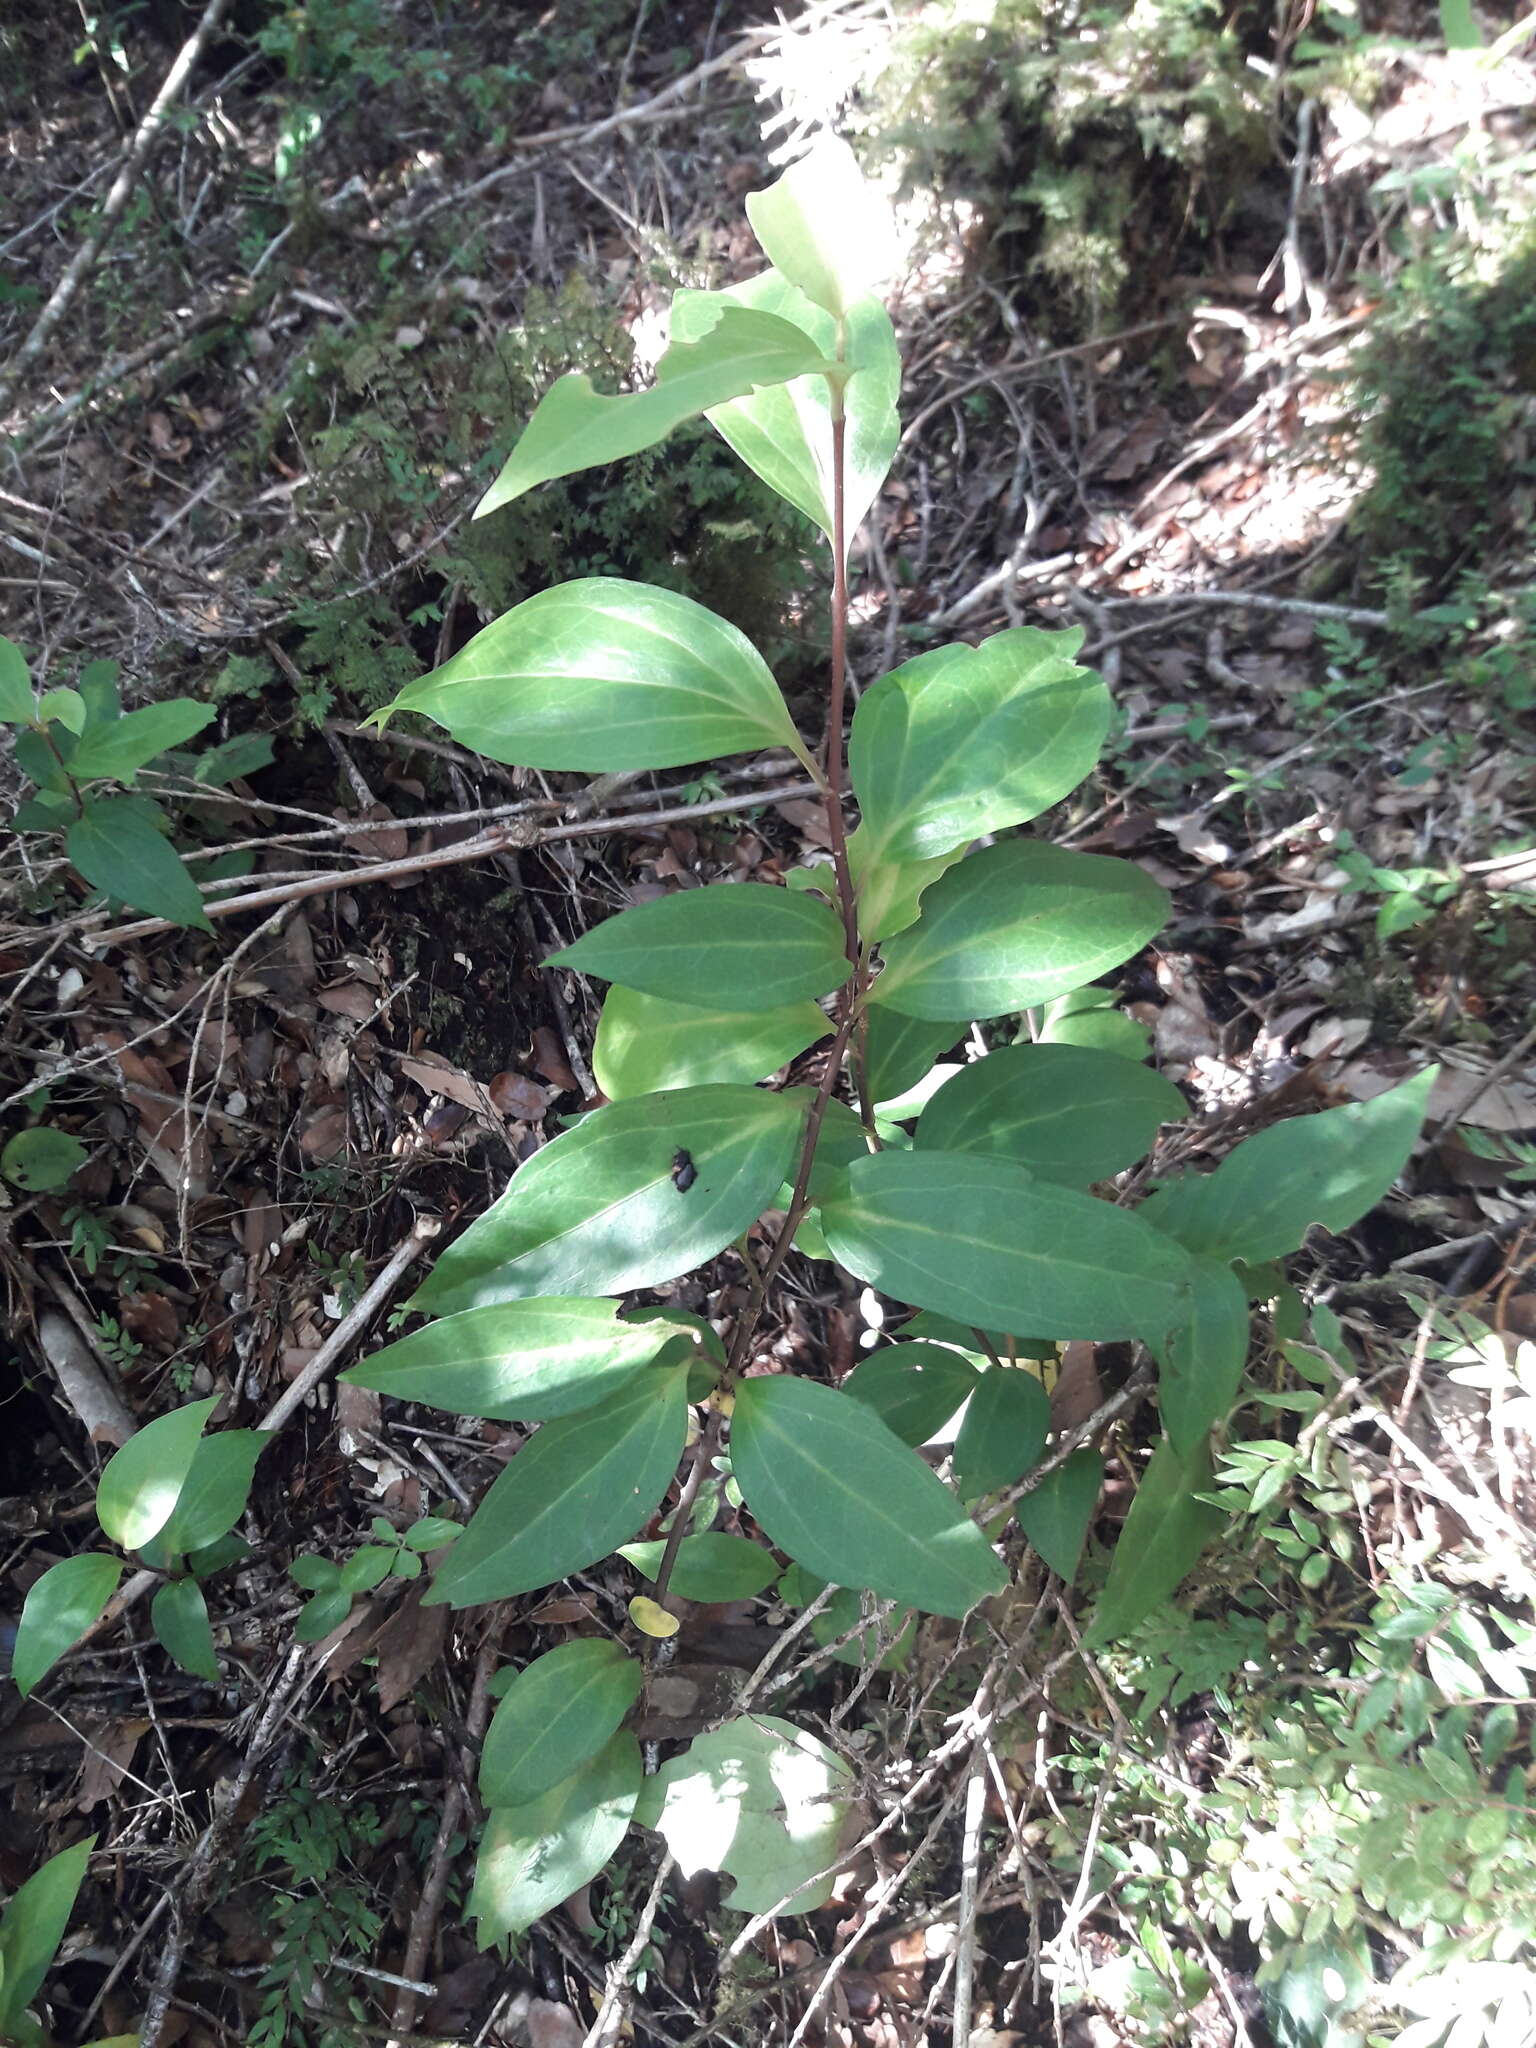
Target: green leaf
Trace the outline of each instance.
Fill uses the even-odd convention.
[[[1075,987],[1133,956],[1166,922],[1168,893],[1132,863],[1012,839],[967,857],[928,888],[918,923],[885,944],[885,968],[873,990],[873,1001],[934,1022],[960,1013],[983,1019],[1023,1009]]]
[[[812,897],[767,884],[740,883],[675,892],[620,912],[549,958],[546,964],[573,968],[648,994],[712,1010],[719,1006],[758,1013],[832,992],[850,976],[841,924],[829,907]]]
[[[0,1921],[0,2033],[19,2033],[24,2015],[41,1988],[65,1934],[97,1838],[93,1835],[55,1855],[17,1890]]]
[[[671,1590],[684,1599],[706,1603],[722,1603],[748,1599],[763,1591],[779,1574],[779,1565],[763,1547],[742,1537],[722,1532],[708,1532],[683,1538],[678,1551],[670,1584]],[[654,1583],[666,1545],[660,1540],[622,1545],[619,1552],[648,1580]]]
[[[101,1553],[84,1553],[50,1567],[29,1589],[23,1606],[13,1650],[11,1679],[25,1698],[100,1615],[116,1590],[124,1568],[118,1559]]]
[[[634,1735],[620,1730],[599,1754],[544,1794],[524,1804],[492,1810],[485,1829],[467,1911],[478,1922],[477,1939],[482,1950],[510,1935],[516,1937],[603,1871],[628,1830],[642,1783],[641,1756]]]
[[[835,1258],[856,1276],[903,1301],[1021,1337],[1115,1339],[1159,1335],[1186,1315],[1190,1283],[1188,1259],[1134,1213],[1034,1177],[1013,1162],[963,1155],[889,1151],[857,1161],[849,1168],[849,1192],[822,1205],[822,1226]]]
[[[644,1783],[635,1814],[637,1824],[660,1831],[685,1878],[704,1870],[728,1873],[736,1880],[724,1903],[742,1913],[787,1912],[809,1913],[830,1898],[834,1877],[819,1874],[836,1864],[842,1828],[855,1788],[852,1774],[835,1752],[811,1734],[773,1716],[754,1713],[699,1736]]]
[[[195,1580],[188,1578],[162,1584],[151,1603],[151,1622],[156,1637],[177,1664],[192,1675],[215,1683],[219,1677],[219,1668],[204,1596]]]
[[[960,643],[921,654],[876,681],[863,695],[852,723],[848,762],[875,860],[914,861],[937,857],[986,834],[1029,821],[1068,794],[1093,767],[1108,729],[1111,700],[1100,678],[1073,660],[1082,643],[1082,629],[1058,632],[1023,626],[998,633],[974,648]]]
[[[31,724],[36,714],[36,703],[27,661],[20,648],[8,638],[0,634],[0,724]]]
[[[973,1500],[1012,1484],[1042,1458],[1050,1423],[1050,1403],[1042,1382],[1025,1367],[996,1367],[984,1373],[971,1396],[953,1448],[954,1478],[964,1500]]]
[[[108,724],[123,715],[119,687],[120,670],[118,662],[108,659],[98,659],[84,665],[79,672],[78,687],[87,711],[87,726]]]
[[[608,1299],[543,1297],[488,1305],[449,1316],[396,1342],[340,1376],[345,1382],[461,1414],[501,1420],[544,1420],[588,1410],[647,1368],[672,1335],[665,1326],[617,1321],[618,1303]]]
[[[957,1352],[934,1344],[914,1342],[891,1345],[860,1363],[845,1382],[841,1391],[870,1407],[890,1431],[904,1443],[915,1448],[929,1442],[950,1421],[978,1384],[978,1375],[968,1359]]]
[[[1282,1122],[1241,1142],[1215,1172],[1205,1176],[1188,1175],[1152,1196],[1140,1213],[1193,1252],[1257,1264],[1296,1250],[1313,1223],[1338,1233],[1359,1220],[1387,1194],[1413,1152],[1438,1069],[1433,1067],[1373,1099]]]
[[[156,1540],[161,1549],[172,1555],[200,1551],[225,1536],[244,1513],[258,1459],[272,1439],[269,1433],[258,1430],[223,1430],[198,1442],[192,1462],[174,1506]]]
[[[865,1017],[867,1078],[871,1098],[877,1105],[899,1099],[928,1074],[939,1055],[952,1049],[969,1031],[969,1022],[935,1022],[907,1017],[896,1011],[870,1006]]]
[[[338,1584],[320,1592],[305,1605],[296,1622],[294,1632],[297,1641],[307,1644],[320,1642],[349,1618],[353,1602],[353,1594]]]
[[[584,578],[535,594],[486,627],[449,661],[400,693],[378,720],[402,710],[415,710],[441,724],[462,744],[494,760],[547,770],[610,771],[670,767],[771,747],[788,747],[804,761],[805,752],[777,685],[760,655],[736,628],[687,597],[654,586],[612,578]]]
[[[823,136],[808,154],[790,166],[772,186],[746,195],[746,213],[756,238],[774,267],[815,304],[840,319],[897,265],[899,258],[890,208],[864,180],[850,146],[838,137]]]
[[[944,854],[920,861],[891,861],[880,858],[876,841],[862,824],[848,838],[849,867],[856,890],[858,927],[866,943],[877,943],[909,928],[918,919],[927,890],[965,857],[965,843]]]
[[[1072,1045],[1100,1051],[1140,1064],[1149,1057],[1152,1032],[1115,1007],[1114,991],[1090,985],[1072,992],[1044,1006],[1036,1043]]]
[[[1103,1481],[1103,1460],[1098,1452],[1086,1448],[1077,1451],[1015,1505],[1014,1513],[1019,1529],[1053,1571],[1070,1584],[1075,1577],[1087,1533],[1098,1503]]]
[[[339,1580],[339,1589],[351,1595],[365,1593],[374,1589],[389,1575],[397,1553],[395,1545],[371,1544],[360,1547],[342,1568]]]
[[[714,325],[694,340],[673,342],[657,364],[655,385],[643,392],[613,396],[596,394],[586,373],[572,371],[561,377],[540,401],[501,473],[477,506],[475,516],[480,519],[543,482],[633,455],[665,439],[681,422],[763,385],[776,385],[811,372],[821,360],[820,350],[800,328],[772,314],[725,303],[718,308]]]
[[[1171,1597],[1228,1519],[1221,1511],[1196,1497],[1215,1484],[1209,1445],[1203,1441],[1185,1458],[1166,1439],[1153,1452],[1114,1550],[1108,1580],[1097,1602],[1085,1643],[1097,1649],[1127,1633]]]
[[[1439,17],[1442,32],[1449,50],[1480,50],[1483,46],[1483,38],[1472,9],[1471,0],[1439,0]]]
[[[771,488],[833,538],[831,393],[825,377],[811,376],[712,408],[706,416],[734,451]],[[854,371],[845,390],[845,530],[849,546],[889,471],[900,435],[896,404],[900,383],[900,356],[890,317],[879,300],[870,296],[853,305],[847,319],[846,356]],[[689,340],[708,330],[722,301],[773,313],[801,327],[825,357],[836,348],[836,320],[772,269],[722,292],[678,291],[672,303],[672,335]]]
[[[438,1570],[425,1604],[475,1605],[542,1588],[601,1559],[633,1535],[658,1504],[672,1478],[684,1444],[687,1365],[644,1374],[594,1412],[547,1422],[517,1453],[486,1494],[466,1530]]]
[[[914,1140],[917,1149],[979,1154],[1013,1160],[1043,1179],[1083,1188],[1146,1155],[1162,1123],[1183,1119],[1188,1106],[1176,1087],[1152,1071],[1114,1055],[1069,1045],[1021,1045],[997,1050],[963,1069],[937,1092],[920,1117]]]
[[[305,1553],[294,1557],[289,1568],[289,1577],[303,1590],[314,1592],[337,1589],[340,1582],[340,1567],[331,1561],[313,1553]]]
[[[485,1738],[479,1769],[479,1791],[486,1805],[493,1808],[523,1805],[552,1789],[606,1747],[641,1691],[645,1676],[644,1664],[604,1637],[569,1641],[532,1661],[512,1679],[498,1706]]]
[[[45,1192],[63,1187],[89,1156],[88,1149],[73,1136],[45,1125],[38,1125],[15,1134],[0,1152],[0,1175],[27,1192]]]
[[[214,707],[181,699],[153,704],[104,723],[93,724],[84,734],[70,764],[72,772],[81,781],[101,777],[129,782],[140,767],[169,749],[178,746],[205,728],[217,716]]]
[[[216,1396],[184,1406],[147,1424],[116,1451],[103,1470],[97,1489],[96,1512],[104,1532],[124,1549],[136,1550],[164,1529],[191,1468],[201,1435],[219,1400]]]
[[[664,1093],[613,1104],[593,1113],[522,1165],[499,1201],[444,1253],[410,1305],[426,1312],[443,1313],[532,1296],[618,1293],[662,1284],[704,1263],[736,1238],[762,1213],[789,1172],[803,1124],[803,1102],[749,1087],[722,1085]],[[684,1190],[672,1178],[678,1152],[687,1153],[696,1177]]]
[[[154,808],[136,797],[93,798],[68,832],[66,842],[70,862],[90,885],[140,911],[182,926],[211,931],[196,884],[152,818]]]
[[[39,723],[59,723],[70,733],[78,737],[84,730],[87,715],[84,701],[76,690],[69,688],[54,688],[44,692],[37,702],[36,715]]]
[[[1212,1426],[1226,1419],[1237,1395],[1248,1353],[1249,1313],[1245,1291],[1227,1263],[1199,1255],[1192,1260],[1193,1289],[1190,1314],[1154,1347],[1160,1364],[1158,1402],[1165,1429],[1177,1450],[1186,1455],[1195,1450]]]
[[[615,984],[607,992],[593,1050],[593,1073],[610,1101],[669,1089],[730,1082],[753,1083],[767,1078],[832,1030],[818,1005],[805,999],[765,1010],[731,1010],[682,1004]]]
[[[924,1610],[957,1618],[1007,1583],[1006,1574],[982,1533],[921,1459],[889,1430],[866,1404],[818,1384],[793,1377],[749,1379],[737,1389],[731,1427],[732,1468],[747,1506],[772,1543],[811,1570],[840,1585],[864,1588]]]

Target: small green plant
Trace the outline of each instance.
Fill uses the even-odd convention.
[[[30,2010],[62,1941],[96,1840],[93,1836],[58,1853],[19,1888],[0,1917],[0,2042],[18,2044],[18,2048],[41,2048],[47,2037]],[[135,2048],[137,2035],[90,2043],[90,2048]]]
[[[401,1533],[382,1517],[374,1516],[371,1526],[374,1542],[361,1546],[345,1564],[337,1564],[311,1552],[299,1555],[290,1566],[290,1576],[301,1589],[310,1595],[294,1631],[301,1642],[319,1641],[347,1618],[356,1597],[377,1587],[390,1577],[407,1582],[422,1575],[424,1554],[449,1546],[464,1532],[461,1524],[442,1516],[426,1516]]]

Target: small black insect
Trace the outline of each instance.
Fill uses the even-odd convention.
[[[697,1178],[697,1169],[688,1151],[680,1148],[674,1155],[671,1168],[671,1177],[674,1185],[680,1193],[686,1193]]]

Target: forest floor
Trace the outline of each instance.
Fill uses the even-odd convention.
[[[1381,10],[1351,89],[1269,17],[1250,36],[1253,147],[1230,205],[1177,152],[1148,150],[1113,317],[1056,298],[1017,221],[1025,166],[913,146],[931,56],[911,33],[952,10],[816,4],[775,28],[738,6],[554,10],[334,0],[300,9],[224,8],[95,262],[69,269],[196,15],[169,4],[72,23],[24,3],[4,29],[5,214],[0,223],[0,624],[48,685],[112,661],[127,701],[211,701],[228,775],[157,782],[204,886],[211,931],[166,930],[93,902],[44,836],[17,833],[0,869],[5,1135],[46,1119],[89,1151],[64,1187],[6,1187],[0,1229],[13,1348],[0,1367],[0,1623],[50,1562],[90,1545],[93,1478],[123,1429],[214,1392],[249,1426],[305,1374],[319,1382],[261,1463],[242,1564],[211,1585],[219,1682],[177,1672],[129,1605],[24,1704],[0,1680],[0,1894],[85,1830],[103,1847],[48,1992],[58,2041],[132,2034],[160,1970],[171,1999],[159,2041],[580,2043],[597,2015],[642,2043],[949,2040],[963,1954],[976,2042],[1339,2044],[1397,2037],[1379,1988],[1413,1943],[1339,1819],[1337,1868],[1310,1864],[1266,1753],[1293,1695],[1308,1744],[1361,1676],[1358,1645],[1397,1637],[1437,1689],[1408,1747],[1453,1711],[1514,1705],[1526,1771],[1536,1454],[1536,1302],[1528,1189],[1536,1171],[1530,716],[1536,697],[1536,326],[1529,237],[1536,56],[1446,50],[1434,8]],[[1345,1490],[1293,1473],[1278,1534],[1271,1490],[1166,1626],[1111,1661],[1082,1655],[1068,1588],[1022,1587],[1005,1701],[975,1740],[995,1639],[934,1626],[903,1668],[870,1673],[802,1636],[773,1691],[859,1760],[871,1839],[822,1913],[766,1930],[721,1974],[739,1924],[710,1878],[652,1891],[655,1861],[637,1848],[503,1958],[462,1923],[475,1829],[438,1834],[447,1789],[472,1775],[470,1675],[489,1638],[516,1659],[619,1607],[630,1589],[605,1567],[510,1613],[452,1615],[390,1578],[322,1645],[294,1645],[296,1554],[345,1557],[371,1526],[464,1511],[499,1466],[506,1432],[409,1426],[328,1374],[384,1332],[430,1235],[479,1213],[557,1120],[592,1097],[593,997],[539,962],[606,911],[687,878],[780,873],[819,850],[820,813],[780,760],[602,787],[495,766],[421,730],[360,721],[509,603],[569,574],[682,583],[750,631],[799,705],[819,697],[821,566],[703,427],[601,479],[573,479],[472,528],[468,515],[538,391],[562,368],[645,374],[670,289],[752,270],[740,196],[774,175],[769,148],[829,115],[916,180],[901,210],[913,264],[892,305],[907,364],[898,462],[855,550],[855,683],[930,645],[1022,623],[1081,627],[1118,709],[1099,774],[1040,826],[1060,843],[1129,855],[1174,893],[1175,922],[1115,983],[1212,1157],[1278,1108],[1365,1098],[1434,1059],[1443,1069],[1411,1180],[1346,1238],[1315,1233],[1291,1277],[1348,1345],[1327,1433],[1357,1474]],[[840,1378],[869,1334],[859,1293],[800,1260],[773,1355]],[[1223,1926],[1190,1874],[1212,1839],[1203,1802],[1241,1783],[1231,1839],[1268,1842],[1281,1906],[1238,1900]],[[1230,1444],[1294,1448],[1295,1330],[1276,1330]],[[756,1667],[788,1617],[769,1597],[689,1621],[690,1664]],[[1053,1392],[1059,1428],[1092,1414],[1127,1362],[1077,1346]],[[1517,1671],[1439,1649],[1452,1593],[1515,1643]],[[1124,1420],[1100,1533],[1123,1519],[1139,1439]],[[1536,1926],[1536,1833],[1498,1874]],[[740,1286],[727,1260],[679,1305],[725,1317]],[[1493,2044],[1500,2000],[1456,1976],[1445,2025],[1484,1997]],[[205,1832],[231,1784],[243,1795],[238,1831]],[[1342,1895],[1370,1926],[1328,1948]],[[22,755],[0,761],[7,797],[29,792]],[[1405,1790],[1400,1826],[1424,1827],[1430,1802]]]

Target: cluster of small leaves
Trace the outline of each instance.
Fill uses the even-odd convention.
[[[421,1577],[424,1555],[452,1544],[462,1532],[461,1524],[442,1516],[426,1516],[401,1533],[383,1517],[374,1516],[370,1528],[375,1541],[362,1546],[342,1565],[312,1553],[300,1554],[290,1566],[290,1575],[300,1588],[310,1594],[294,1630],[299,1642],[318,1642],[347,1619],[356,1598],[380,1586],[387,1578],[406,1581]]]

